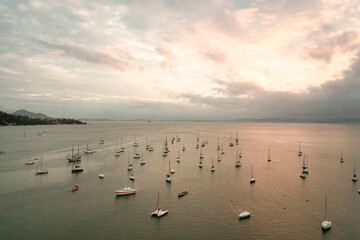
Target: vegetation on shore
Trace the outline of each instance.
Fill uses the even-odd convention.
[[[64,118],[47,118],[43,119],[37,118],[33,118],[26,116],[9,114],[4,112],[0,111],[0,126],[22,125],[46,125],[67,124],[86,124],[86,122],[79,121],[79,120]]]

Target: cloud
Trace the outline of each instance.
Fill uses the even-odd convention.
[[[114,55],[108,53],[100,52],[87,48],[71,42],[68,42],[60,44],[55,44],[47,42],[41,40],[37,40],[38,43],[52,49],[60,50],[67,56],[73,57],[79,60],[95,64],[102,65],[107,65],[123,71],[130,69],[130,66],[128,62],[119,58]]]
[[[223,63],[226,62],[226,53],[218,49],[203,49],[205,50],[200,50],[200,53],[206,57],[214,61],[219,63]]]
[[[331,61],[333,55],[337,53],[345,53],[343,52],[354,50],[354,47],[358,46],[359,42],[358,33],[353,31],[348,31],[350,32],[345,32],[338,34],[334,34],[327,39],[326,41],[322,41],[318,43],[317,44],[314,48],[310,49],[309,54],[309,56],[313,58],[318,60],[322,60],[328,63]]]
[[[160,64],[163,67],[170,67],[172,66],[171,62],[176,58],[174,52],[169,48],[157,47],[156,50],[159,55],[162,56],[163,59]]]

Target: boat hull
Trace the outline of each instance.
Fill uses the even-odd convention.
[[[243,212],[239,214],[239,219],[242,219],[250,217],[251,213],[249,212]]]

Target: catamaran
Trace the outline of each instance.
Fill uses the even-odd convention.
[[[159,195],[160,195],[158,191],[158,196],[156,204],[156,209],[155,211],[151,213],[151,216],[159,217],[158,218],[167,214],[168,212],[168,210],[161,210],[163,209],[159,207]]]

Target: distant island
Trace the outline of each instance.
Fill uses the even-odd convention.
[[[10,114],[5,112],[0,111],[0,126],[26,125],[47,125],[68,124],[86,124],[86,122],[79,121],[79,120],[64,118],[53,118],[49,117],[44,114],[40,113],[34,113],[24,110],[19,110],[14,113]]]

